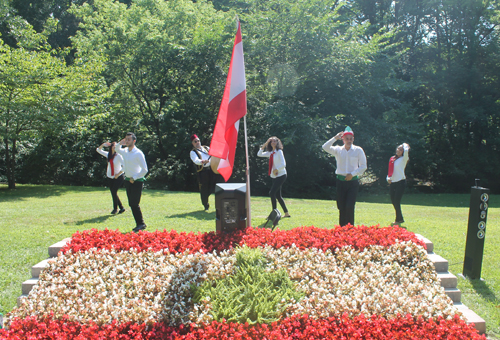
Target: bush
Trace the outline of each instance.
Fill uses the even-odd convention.
[[[273,272],[266,272],[267,261],[259,249],[244,247],[237,253],[236,270],[234,275],[213,281],[207,281],[201,286],[192,286],[193,298],[194,302],[210,301],[213,307],[212,316],[217,321],[223,321],[253,324],[260,323],[265,323],[269,324],[278,320],[289,304],[295,301],[299,301],[305,294],[295,291],[294,285],[284,268]]]

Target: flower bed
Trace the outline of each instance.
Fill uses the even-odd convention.
[[[232,234],[159,232],[122,234],[117,231],[89,231],[75,234],[59,255],[42,274],[38,284],[20,306],[7,315],[8,330],[0,330],[0,337],[8,339],[76,339],[230,339],[386,339],[390,338],[405,339],[481,339],[475,329],[462,320],[441,287],[433,266],[426,257],[425,246],[414,234],[400,228],[360,227],[347,226],[330,229],[303,227],[287,231],[248,228]],[[284,311],[277,322],[262,323],[244,315],[247,322],[229,322],[233,316],[230,311],[216,311],[217,302],[204,295],[196,302],[192,292],[204,283],[231,277],[240,266],[236,259],[247,248],[258,248],[265,263],[265,271],[273,273],[284,269],[302,298],[297,301],[291,298],[278,301]],[[249,306],[257,298],[241,302],[242,306]]]

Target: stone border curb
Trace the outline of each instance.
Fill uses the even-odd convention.
[[[446,294],[450,297],[458,311],[460,311],[466,319],[467,324],[473,323],[476,329],[481,334],[486,334],[486,321],[483,319],[461,302],[461,292],[457,287],[458,280],[457,277],[448,271],[448,261],[434,253],[434,247],[432,242],[421,235],[415,234],[416,236],[426,244],[428,257],[434,264],[436,271],[441,282],[441,285],[444,289]]]

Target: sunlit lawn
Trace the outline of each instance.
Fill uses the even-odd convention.
[[[113,216],[108,213],[112,210],[110,192],[104,188],[61,186],[38,186],[20,185],[14,190],[8,190],[6,186],[0,184],[0,311],[3,315],[14,308],[17,298],[21,293],[21,283],[31,277],[31,266],[47,258],[49,246],[79,231],[90,229],[117,229],[126,233],[135,226],[132,215],[127,205],[125,190],[120,190],[119,195],[127,208],[125,214]],[[467,227],[469,194],[406,194],[403,198],[403,212],[408,230],[422,235],[434,242],[435,252],[447,259],[452,273],[457,274],[462,272]],[[500,211],[499,195],[491,195],[490,200],[482,273],[483,281],[478,280],[470,281],[459,278],[458,288],[462,291],[462,302],[486,320],[487,332],[490,338],[500,338],[500,268],[498,264],[500,233],[498,226]],[[141,203],[145,221],[149,231],[167,229],[188,232],[215,231],[215,204],[213,194],[211,198],[211,207],[208,212],[204,212],[197,193],[145,190]],[[289,229],[300,226],[333,227],[338,223],[338,213],[334,201],[321,200],[285,199],[292,218],[280,220],[279,229]],[[370,195],[361,193],[356,206],[356,224],[388,226],[394,219],[394,212],[388,195]],[[270,211],[270,200],[266,197],[251,197],[252,226],[262,225]]]

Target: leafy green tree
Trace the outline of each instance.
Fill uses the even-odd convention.
[[[11,32],[16,32],[17,47],[13,48],[0,41],[0,133],[2,138],[6,177],[10,188],[15,188],[16,179],[15,174],[19,144],[38,140],[46,134],[58,129],[64,123],[80,115],[89,114],[96,108],[104,92],[103,84],[99,82],[98,75],[101,63],[96,59],[92,62],[87,60],[75,60],[74,66],[68,67],[63,58],[57,55],[46,43],[47,36],[54,28],[54,21],[48,21],[44,33],[36,33],[31,26],[19,17],[10,18]]]
[[[369,158],[370,172],[378,172],[382,167],[386,169],[389,152],[381,167],[379,161],[383,140],[378,136],[390,126],[383,113],[401,111],[405,108],[396,95],[397,90],[404,87],[404,82],[395,78],[392,62],[395,47],[391,42],[392,32],[377,34],[367,39],[368,25],[350,25],[352,18],[345,14],[344,4],[333,5],[329,2],[321,0],[303,2],[257,1],[235,4],[242,7],[242,15],[249,109],[248,119],[253,173],[252,178],[253,193],[266,194],[266,172],[257,170],[265,168],[264,162],[254,157],[257,149],[269,136],[276,135],[284,141],[288,173],[288,184],[284,189],[289,196],[331,198],[334,184],[334,160],[321,150],[321,145],[348,124],[358,132],[356,142],[364,147]],[[394,151],[395,145],[389,148]]]
[[[498,21],[500,8],[497,2],[472,0],[465,1],[449,0],[440,1],[402,1],[398,3],[395,19],[401,29],[401,37],[406,51],[397,70],[399,78],[419,84],[403,98],[413,109],[420,122],[425,126],[425,138],[422,146],[426,152],[418,171],[420,177],[433,181],[439,190],[456,191],[466,191],[474,182],[474,177],[483,179],[482,184],[494,188],[500,188],[500,182],[495,170],[500,164],[497,156],[499,108],[498,93],[499,50]]]
[[[114,114],[133,121],[134,130],[147,150],[147,156],[154,164],[150,172],[150,179],[161,181],[173,189],[185,188],[186,183],[192,182],[189,152],[191,147],[189,136],[197,132],[207,143],[213,128],[221,100],[235,29],[234,19],[230,14],[216,11],[210,3],[203,1],[195,2],[184,0],[162,1],[158,0],[134,1],[128,6],[115,2],[96,0],[92,6],[86,5],[75,7],[74,12],[82,21],[81,30],[74,39],[75,45],[83,53],[101,55],[107,59],[104,75],[113,94],[113,100],[116,105]]]

